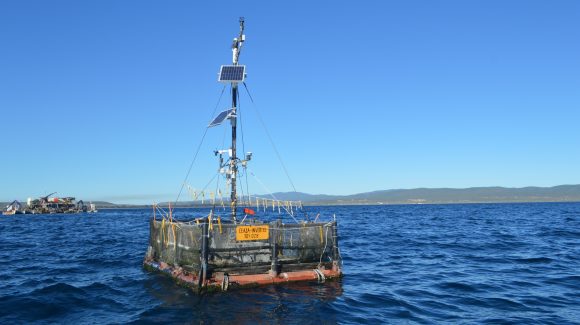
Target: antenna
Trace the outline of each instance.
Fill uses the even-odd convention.
[[[232,48],[233,54],[233,58],[232,60],[234,65],[238,65],[239,54],[240,54],[243,43],[245,40],[244,28],[244,24],[245,22],[244,17],[240,17],[239,21],[240,25],[240,32],[238,37],[233,40]]]

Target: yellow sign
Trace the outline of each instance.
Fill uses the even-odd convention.
[[[236,227],[236,240],[240,241],[259,240],[265,240],[269,239],[269,225],[261,225],[259,226],[240,226]]]

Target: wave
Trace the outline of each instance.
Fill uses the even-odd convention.
[[[321,284],[295,284],[200,296],[179,286],[168,278],[144,271],[141,266],[148,239],[148,210],[107,210],[92,217],[70,216],[35,216],[2,222],[0,236],[2,267],[0,271],[0,323],[149,323],[153,322],[184,323],[368,323],[548,323],[559,324],[572,323],[580,319],[577,303],[580,290],[580,259],[578,253],[580,234],[577,226],[580,204],[463,205],[378,206],[370,207],[321,207],[321,213],[332,216],[336,212],[339,220],[339,240],[344,261],[344,278],[337,282]]]

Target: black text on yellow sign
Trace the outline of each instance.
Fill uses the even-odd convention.
[[[236,240],[240,241],[257,240],[265,240],[269,239],[269,225],[261,225],[259,226],[240,226],[236,227]]]

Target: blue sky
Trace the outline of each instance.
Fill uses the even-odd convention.
[[[347,194],[393,188],[496,186],[548,186],[580,183],[580,1],[303,1],[281,2],[225,1],[213,2],[171,1],[25,1],[0,2],[0,133],[3,147],[0,162],[0,202],[56,192],[88,200],[139,203],[174,199],[223,87],[216,80],[219,65],[231,63],[230,41],[238,34],[238,16],[245,16],[247,41],[240,59],[248,68],[247,84],[256,102],[253,106],[243,91],[241,103],[246,151],[255,152],[250,168],[267,189],[250,176],[250,191],[260,193],[292,190],[256,116],[256,110],[262,115],[298,191],[310,193]],[[212,150],[222,148],[224,127],[210,129],[187,184],[201,189],[216,172]],[[226,99],[217,110],[229,108]]]

